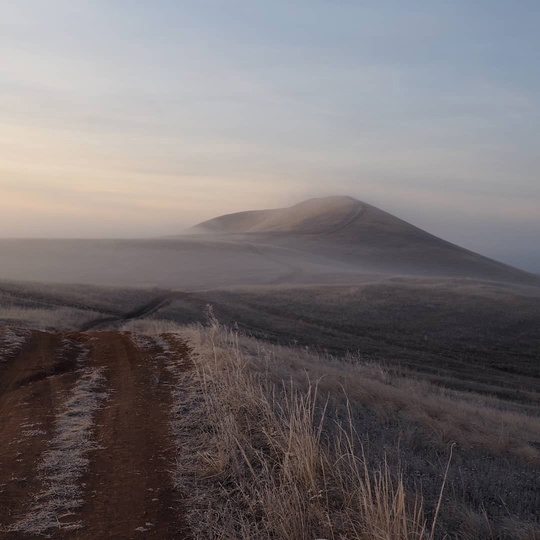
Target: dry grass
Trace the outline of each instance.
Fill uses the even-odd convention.
[[[320,380],[319,386],[322,392],[334,394],[344,391],[355,406],[365,405],[376,409],[382,418],[390,418],[398,414],[411,422],[420,423],[437,435],[444,446],[454,441],[467,446],[485,449],[498,454],[510,453],[528,459],[533,463],[540,463],[540,451],[530,444],[540,442],[540,417],[519,411],[512,411],[513,404],[487,396],[442,388],[416,378],[410,371],[407,377],[395,375],[379,364],[363,362],[361,358],[349,356],[345,361],[299,349],[280,347],[266,347],[256,340],[243,338],[242,345],[254,360],[255,369],[264,370],[269,362],[272,366],[272,377],[276,380],[291,379],[298,385],[305,384],[306,374],[313,380]],[[260,361],[266,355],[267,361]]]
[[[341,360],[297,348],[278,347],[232,332],[214,322],[209,327],[195,326],[179,329],[180,335],[192,345],[196,372],[183,374],[177,389],[173,427],[178,445],[177,483],[195,498],[192,520],[198,538],[249,539],[382,539],[537,540],[540,536],[537,508],[540,501],[537,480],[538,448],[532,444],[540,436],[540,418],[510,408],[515,405],[487,396],[440,388],[424,381],[400,377],[377,364]],[[452,447],[455,453],[451,463],[446,465]]]
[[[26,330],[19,328],[0,328],[0,362],[4,361],[11,357],[16,355],[22,348],[30,336],[30,333]]]
[[[188,399],[181,391],[177,398],[177,413],[174,428],[179,442],[177,482],[199,496],[192,518],[196,539],[254,539],[312,540],[318,538],[376,540],[419,540],[431,538],[419,498],[407,492],[400,477],[383,461],[375,468],[369,466],[363,453],[352,419],[336,423],[328,416],[324,400],[319,398],[317,384],[308,384],[306,390],[291,384],[275,384],[269,375],[251,368],[250,359],[242,350],[234,334],[228,334],[214,321],[210,329],[192,328],[183,332],[194,348],[195,377],[200,389],[198,400]],[[186,444],[187,432],[191,452],[196,451],[190,460],[182,444]],[[195,470],[194,476],[186,480],[186,470]],[[185,408],[189,405],[189,418]]]

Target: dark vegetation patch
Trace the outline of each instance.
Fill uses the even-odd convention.
[[[14,306],[34,308],[47,308],[51,309],[65,307],[83,310],[89,310],[112,315],[120,315],[127,311],[133,310],[145,302],[149,302],[163,292],[158,289],[103,287],[88,285],[56,284],[51,283],[4,281],[0,281],[0,306]]]

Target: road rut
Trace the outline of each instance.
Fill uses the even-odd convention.
[[[50,490],[50,478],[44,478],[42,463],[58,433],[59,417],[80,414],[82,405],[72,399],[84,377],[93,371],[102,374],[100,390],[105,397],[91,419],[91,426],[83,433],[93,441],[82,456],[87,462],[77,486],[79,499],[70,511],[53,517],[53,526],[39,533],[62,539],[86,540],[105,539],[189,539],[182,503],[183,495],[174,486],[171,474],[176,458],[176,445],[172,437],[170,425],[177,374],[190,368],[188,349],[179,339],[172,346],[158,339],[147,339],[141,343],[131,333],[107,332],[60,334],[33,332],[18,354],[0,366],[0,537],[11,540],[37,537],[38,532],[29,530],[27,523],[34,523],[40,503]],[[65,459],[72,457],[71,442],[66,446]],[[70,403],[73,410],[65,410]]]

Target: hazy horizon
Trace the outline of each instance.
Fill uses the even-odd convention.
[[[1,48],[0,105],[3,121],[0,131],[0,238],[56,237],[130,238],[174,235],[193,224],[229,212],[286,206],[317,196],[349,195],[376,206],[451,242],[529,271],[540,272],[540,158],[537,151],[540,137],[540,77],[536,71],[540,5],[529,0],[515,7],[503,2],[407,3],[385,1],[370,5],[346,1],[254,2],[234,1],[136,2],[24,2],[0,7]]]

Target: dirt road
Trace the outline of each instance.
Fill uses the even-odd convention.
[[[139,338],[126,333],[110,332],[60,334],[29,332],[17,337],[0,328],[0,539],[34,538],[38,535],[81,540],[109,539],[189,539],[182,506],[182,494],[175,489],[171,475],[176,456],[176,445],[170,429],[174,390],[178,388],[180,374],[190,368],[187,347],[179,340],[169,343],[159,339]]]

